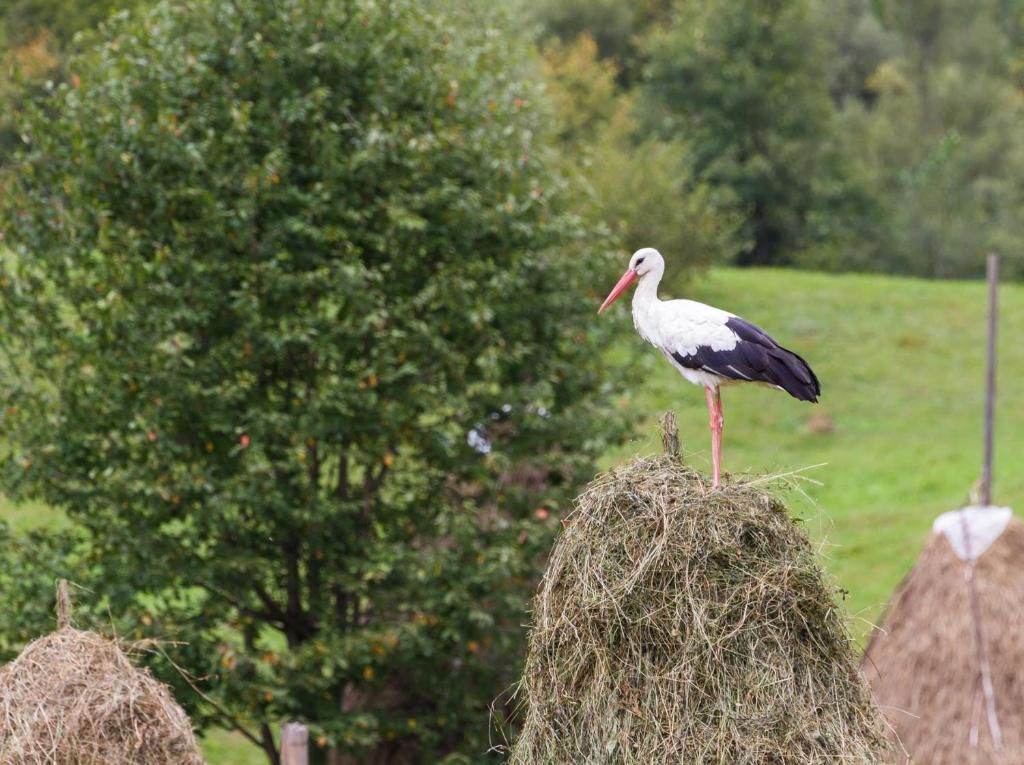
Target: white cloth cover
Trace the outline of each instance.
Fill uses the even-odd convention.
[[[999,536],[1008,524],[1012,516],[1011,508],[990,506],[969,506],[959,510],[949,511],[937,517],[933,524],[933,532],[944,534],[955,552],[961,560],[978,559]],[[967,540],[964,539],[964,519],[967,527]]]

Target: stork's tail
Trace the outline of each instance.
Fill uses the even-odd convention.
[[[817,402],[821,392],[820,383],[817,377],[807,362],[800,355],[780,346],[769,351],[774,382],[796,399],[811,402]]]

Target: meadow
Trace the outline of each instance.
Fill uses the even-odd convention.
[[[725,426],[724,470],[733,476],[781,474],[778,484],[794,517],[801,519],[820,546],[822,561],[844,590],[853,634],[862,641],[902,576],[910,569],[935,516],[963,504],[979,473],[983,403],[985,288],[980,282],[939,282],[882,276],[832,275],[773,269],[715,269],[697,278],[683,294],[663,287],[662,297],[689,297],[723,307],[753,321],[810,362],[823,383],[822,403],[811,407],[770,389],[744,386],[724,390]],[[635,416],[638,438],[606,455],[603,467],[660,449],[656,420],[666,408],[677,412],[686,459],[702,470],[710,466],[707,415],[701,390],[685,382],[654,350],[631,333],[609,353],[609,363],[640,365],[641,381],[617,403]],[[1002,287],[994,497],[997,504],[1019,506],[1024,484],[1019,465],[1024,459],[1024,388],[1018,382],[1024,374],[1024,290],[1014,284]],[[266,762],[262,754],[237,736],[216,732],[204,743],[211,765],[246,765]],[[20,506],[0,505],[0,514],[19,528],[62,522],[59,512],[37,505]],[[595,321],[630,322],[627,300]]]

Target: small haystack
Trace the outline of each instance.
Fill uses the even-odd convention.
[[[872,636],[862,665],[879,704],[916,765],[1016,765],[1024,762],[1024,578],[1020,572],[1024,555],[1024,526],[1004,509],[990,508],[983,513],[995,522],[1005,513],[1005,526],[987,540],[979,531],[980,511],[970,515],[972,556],[965,554],[958,529],[954,513],[941,516],[916,565],[895,593],[880,628]],[[974,621],[969,600],[965,558],[977,556],[974,574],[986,659],[991,670],[992,698],[1003,745],[1000,752],[995,752],[987,702],[984,697]]]
[[[135,666],[125,652],[126,645],[87,631],[76,630],[68,623],[66,594],[58,630],[29,644],[17,658],[0,669],[0,765],[204,765],[187,715],[174,701],[168,688],[154,679],[148,672]]]
[[[712,492],[708,482],[673,456],[636,460],[597,479],[581,496],[553,553],[534,605],[534,620],[520,693],[526,714],[510,757],[516,765],[721,763],[731,765],[803,765],[848,763],[862,765],[893,762],[885,726],[858,671],[843,616],[805,534],[776,499],[754,485],[734,484]]]

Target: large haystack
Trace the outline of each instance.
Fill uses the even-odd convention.
[[[1003,747],[1001,753],[995,753],[982,691],[974,627],[965,579],[965,565],[944,533],[933,533],[914,568],[896,592],[880,628],[872,637],[862,665],[879,704],[917,765],[1016,765],[1024,759],[1024,524],[1011,519],[1002,532],[978,558],[974,569],[978,603]],[[970,745],[973,731],[977,746]]]
[[[17,658],[0,669],[0,765],[204,765],[188,717],[174,701],[167,687],[156,681],[148,672],[135,666],[118,643],[91,632],[79,630],[65,624],[55,632],[31,642]]]
[[[523,765],[657,765],[661,764],[800,765],[892,762],[886,728],[858,671],[842,613],[805,534],[773,497],[753,485],[733,484],[712,492],[706,480],[671,456],[636,460],[598,479],[580,496],[567,528],[554,549],[534,607],[534,620],[520,693],[525,709],[522,729],[512,749],[511,762]]]

